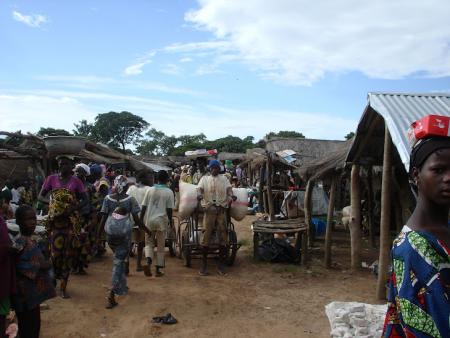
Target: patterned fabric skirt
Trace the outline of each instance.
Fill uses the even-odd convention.
[[[69,276],[71,270],[74,264],[74,258],[76,258],[76,252],[73,248],[73,236],[68,226],[64,228],[56,228],[52,229],[51,236],[51,258],[56,279],[60,279],[67,280]]]

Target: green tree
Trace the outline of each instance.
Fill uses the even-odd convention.
[[[79,136],[87,137],[88,138],[95,139],[95,137],[93,134],[94,125],[90,123],[86,122],[88,121],[84,119],[80,121],[79,124],[74,123],[75,128],[73,131],[74,135]]]
[[[216,149],[220,152],[224,152],[241,153],[245,152],[247,148],[248,149],[254,147],[253,141],[254,139],[251,135],[243,139],[232,135],[228,135],[228,136],[211,141],[206,142],[207,148]]]
[[[96,140],[117,148],[121,148],[124,153],[126,150],[126,145],[138,142],[141,137],[141,133],[150,125],[143,118],[126,111],[123,111],[119,113],[115,112],[111,112],[97,115],[92,131],[93,134]]]
[[[168,136],[164,134],[164,132],[156,130],[155,128],[151,128],[146,134],[146,138],[141,141],[137,147],[137,152],[142,155],[159,155],[163,156],[168,155],[174,150],[179,140],[174,136]]]
[[[71,136],[70,132],[67,131],[63,129],[57,129],[49,127],[41,127],[37,133],[37,135],[45,137],[46,136]]]
[[[291,138],[305,138],[305,137],[302,133],[294,131],[279,131],[278,133],[272,132],[268,133],[266,136],[267,139],[270,139],[274,137]]]
[[[351,132],[349,133],[345,136],[346,141],[347,140],[349,140],[355,136],[355,133],[353,132]]]

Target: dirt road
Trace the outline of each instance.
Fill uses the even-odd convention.
[[[159,278],[149,278],[135,271],[135,260],[131,258],[131,274],[128,280],[130,291],[129,295],[119,298],[119,306],[111,310],[104,309],[106,290],[111,276],[111,255],[107,254],[101,261],[93,262],[89,268],[87,276],[72,276],[68,287],[72,297],[68,300],[54,299],[48,302],[50,309],[42,312],[42,338],[79,337],[245,337],[329,337],[329,324],[323,307],[333,300],[375,303],[375,277],[367,270],[352,274],[349,270],[348,233],[339,233],[333,249],[335,266],[332,270],[326,270],[321,267],[322,252],[318,241],[318,248],[313,249],[309,267],[287,265],[255,263],[252,259],[250,223],[255,218],[249,217],[236,225],[239,239],[245,244],[240,250],[235,264],[224,278],[213,273],[207,277],[200,277],[197,273],[200,261],[194,260],[192,269],[184,267],[182,261],[176,258],[167,258],[166,276]],[[171,326],[156,326],[150,323],[152,316],[165,314],[170,311],[178,320],[178,324]],[[365,249],[363,260],[370,262],[374,257],[374,253]],[[211,273],[215,271],[215,261],[210,262]]]

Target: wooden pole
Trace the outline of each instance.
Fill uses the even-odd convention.
[[[336,174],[332,179],[330,191],[329,201],[327,217],[327,224],[325,238],[325,267],[330,269],[331,265],[331,255],[332,233],[333,230],[332,227],[334,211],[334,206],[336,197],[336,189],[338,181],[338,177]]]
[[[373,194],[373,169],[371,165],[367,168],[367,187],[368,191],[367,202],[367,207],[369,234],[369,242],[371,247],[375,249],[375,241],[374,224],[373,209],[374,205]]]
[[[308,180],[306,187],[304,199],[305,222],[308,228],[308,242],[309,246],[312,246],[314,239],[314,232],[313,225],[311,220],[312,214],[312,205],[311,200],[314,183],[312,180]]]
[[[386,298],[386,290],[385,285],[388,277],[387,275],[388,271],[387,270],[389,262],[390,242],[389,234],[391,211],[391,192],[392,144],[389,132],[387,125],[385,125],[384,151],[383,166],[381,206],[380,235],[379,264],[377,286],[376,292],[377,298],[381,300]]]
[[[265,211],[266,206],[264,198],[264,193],[263,189],[264,185],[264,166],[262,165],[260,169],[259,185],[259,189],[258,193],[259,197],[258,199],[259,205],[259,211],[261,212]]]
[[[274,205],[272,190],[272,162],[271,157],[269,152],[267,155],[267,198],[268,202],[269,220],[275,220]]]
[[[360,166],[356,164],[353,164],[351,174],[351,219],[349,224],[351,240],[351,267],[353,270],[357,270],[361,268],[361,207],[360,184]]]

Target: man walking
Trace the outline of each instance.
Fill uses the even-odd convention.
[[[137,173],[136,178],[137,184],[130,187],[127,192],[127,195],[134,197],[140,206],[143,204],[144,198],[146,194],[150,189],[153,184],[153,172],[149,170],[142,170]],[[137,244],[137,264],[136,271],[141,271],[143,270],[141,262],[142,260],[142,253],[144,249],[145,243],[145,231],[144,231],[136,226],[134,226],[132,236],[132,242]]]
[[[174,196],[167,184],[169,180],[169,176],[166,171],[160,170],[157,175],[157,184],[149,189],[144,198],[142,204],[141,219],[144,223],[146,227],[150,230],[151,234],[145,234],[145,255],[147,260],[147,264],[144,268],[144,272],[146,276],[151,276],[151,265],[154,260],[154,248],[157,247],[156,268],[156,276],[159,277],[163,275],[162,269],[165,267],[165,241],[169,223],[172,222],[172,210],[174,207]]]

